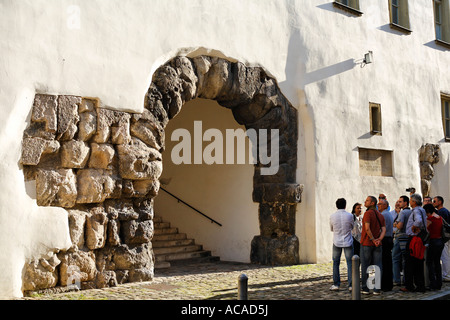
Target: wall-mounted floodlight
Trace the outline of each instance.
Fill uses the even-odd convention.
[[[363,63],[365,64],[369,64],[373,62],[373,53],[374,52],[370,51],[364,55],[364,58]]]

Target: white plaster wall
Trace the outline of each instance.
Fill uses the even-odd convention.
[[[251,242],[254,236],[259,234],[258,205],[252,201],[253,181],[254,166],[246,159],[245,164],[207,164],[202,160],[202,164],[174,164],[171,155],[174,146],[182,142],[176,141],[171,141],[172,132],[177,129],[185,129],[190,132],[192,148],[192,163],[194,162],[194,144],[198,144],[194,140],[194,121],[202,121],[202,134],[209,129],[219,129],[223,139],[223,159],[225,163],[226,137],[226,129],[239,129],[246,130],[244,126],[240,126],[234,119],[231,110],[221,107],[213,100],[196,99],[185,104],[179,114],[171,120],[166,128],[166,149],[163,154],[163,181],[171,181],[165,185],[161,186],[203,213],[220,223],[222,226],[213,223],[209,220],[178,201],[163,191],[155,198],[155,214],[162,217],[164,221],[171,222],[172,226],[178,228],[180,232],[187,233],[188,238],[192,238],[206,250],[211,250],[213,255],[219,256],[222,261],[229,261],[250,262],[250,252]],[[204,141],[202,151],[212,142]],[[242,151],[236,149],[235,154]]]
[[[432,1],[409,1],[409,7],[412,35],[403,35],[389,28],[388,1],[359,0],[363,17],[355,17],[333,7],[331,0],[282,0],[278,1],[240,0],[173,0],[169,1],[141,0],[120,1],[116,0],[1,0],[0,5],[0,181],[3,186],[0,196],[0,293],[7,296],[20,295],[20,278],[24,261],[53,249],[67,247],[67,220],[62,211],[56,208],[37,208],[32,194],[33,186],[25,187],[19,164],[21,139],[35,92],[70,94],[98,97],[105,105],[122,110],[141,112],[144,95],[151,80],[152,71],[168,59],[180,53],[194,55],[206,52],[253,65],[260,65],[276,77],[284,94],[299,111],[299,152],[297,182],[305,184],[302,204],[298,206],[297,231],[300,241],[300,255],[303,262],[329,261],[331,257],[331,233],[328,226],[328,217],[333,212],[336,198],[346,197],[350,207],[353,202],[363,201],[368,194],[376,194],[383,190],[391,201],[404,193],[404,188],[413,185],[419,190],[419,173],[417,151],[423,143],[442,143],[442,160],[436,167],[438,179],[433,182],[433,191],[449,198],[448,169],[449,148],[443,141],[439,91],[450,92],[450,80],[448,76],[449,52],[434,44]],[[359,178],[357,147],[388,149],[394,152],[394,178]],[[383,134],[380,138],[369,136],[368,101],[382,104]],[[374,63],[361,68],[351,62],[360,59],[369,50],[374,51]]]
[[[281,82],[285,80],[286,59],[289,43],[289,10],[292,5],[286,1],[267,2],[230,0],[226,1],[180,0],[169,1],[143,0],[120,1],[116,0],[1,0],[0,5],[0,139],[2,147],[0,151],[0,180],[4,187],[0,193],[0,232],[1,236],[0,251],[0,294],[7,296],[20,295],[22,266],[26,260],[46,254],[49,249],[68,247],[67,220],[61,208],[37,208],[33,194],[33,185],[29,186],[27,192],[19,164],[21,139],[31,107],[35,92],[99,97],[104,105],[126,111],[142,112],[144,95],[151,81],[152,72],[165,61],[179,53],[196,55],[207,52],[213,55],[220,55],[252,65],[262,65]],[[295,93],[284,92],[293,98]]]
[[[306,114],[312,114],[314,141],[311,148],[312,153],[306,152],[306,160],[314,156],[315,176],[314,213],[306,215],[315,216],[316,248],[306,257],[318,261],[330,261],[332,236],[328,226],[329,216],[336,210],[334,201],[341,196],[347,199],[349,212],[354,202],[363,202],[368,195],[378,196],[379,192],[385,192],[393,206],[398,197],[407,193],[404,189],[413,185],[420,192],[420,174],[418,160],[418,150],[423,143],[440,143],[442,151],[441,161],[436,167],[436,175],[433,181],[432,194],[439,194],[450,200],[448,177],[448,155],[449,149],[443,140],[440,97],[440,91],[450,92],[450,80],[448,76],[449,52],[435,44],[432,2],[409,1],[410,22],[413,31],[411,35],[405,35],[390,28],[388,1],[359,1],[363,16],[357,17],[335,8],[330,1],[316,1],[310,10],[297,10],[301,33],[298,40],[302,48],[300,58],[304,61],[294,85],[305,91],[298,95],[306,97],[299,108]],[[358,147],[393,150],[394,177],[359,177]],[[382,112],[383,134],[379,136],[370,136],[369,102],[381,103]],[[369,50],[373,51],[375,62],[362,68],[357,64]],[[297,226],[300,233],[303,226]],[[303,214],[300,206],[299,215]]]

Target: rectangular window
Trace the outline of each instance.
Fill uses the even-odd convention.
[[[335,7],[337,7],[353,14],[360,16],[362,15],[362,12],[360,11],[359,0],[335,0],[333,3]]]
[[[450,95],[441,94],[442,116],[445,139],[446,141],[450,141]]]
[[[434,21],[436,38],[436,42],[443,45],[450,46],[450,11],[449,0],[433,0],[434,4]]]
[[[392,151],[374,149],[358,148],[359,154],[359,158],[360,176],[373,176],[388,177],[392,177],[393,175]]]
[[[410,26],[408,6],[408,0],[389,0],[390,14],[391,27],[403,32],[411,33]]]
[[[380,135],[382,134],[382,130],[381,109],[381,104],[371,103],[369,105],[370,114],[371,134],[376,135]]]

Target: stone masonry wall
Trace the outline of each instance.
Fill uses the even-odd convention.
[[[70,234],[73,245],[70,249],[29,263],[25,267],[23,291],[30,291],[71,284],[70,279],[80,280],[82,287],[102,287],[130,281],[148,280],[152,278],[154,259],[150,242],[153,234],[153,199],[159,191],[159,178],[162,172],[162,154],[164,147],[164,129],[168,122],[179,113],[185,102],[197,98],[216,100],[221,106],[231,109],[237,122],[249,129],[279,129],[279,170],[274,175],[263,175],[261,169],[265,166],[259,161],[255,164],[253,200],[259,204],[260,235],[255,236],[251,245],[251,262],[266,264],[296,264],[299,259],[299,245],[295,230],[296,204],[301,200],[302,186],[296,183],[298,129],[297,124],[297,112],[281,92],[275,79],[271,77],[260,67],[248,67],[241,63],[215,57],[199,56],[194,58],[176,57],[157,69],[145,97],[143,114],[133,114],[101,108],[96,99],[67,95],[36,94],[32,110],[30,123],[23,136],[21,161],[26,180],[36,180],[36,200],[38,205],[62,207],[68,209]]]
[[[36,200],[38,205],[63,207],[68,211],[70,235],[73,247],[66,251],[56,252],[52,255],[26,264],[24,273],[23,292],[70,285],[79,280],[82,288],[99,288],[127,282],[152,280],[153,276],[153,253],[150,241],[153,235],[153,199],[159,191],[159,180],[162,170],[161,152],[164,144],[164,131],[147,111],[141,114],[133,114],[100,108],[97,100],[67,95],[36,94],[32,110],[30,123],[24,133],[21,161],[26,180],[36,180]],[[145,120],[146,126],[136,125],[140,120]]]

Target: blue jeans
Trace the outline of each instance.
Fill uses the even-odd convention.
[[[340,274],[339,269],[342,252],[343,249],[347,265],[348,283],[350,288],[352,285],[352,262],[353,250],[353,246],[347,247],[336,247],[333,243],[333,258],[332,256],[333,264],[333,279],[334,285],[339,286],[340,286],[341,281],[340,280]]]
[[[374,265],[378,266],[380,273],[382,272],[382,246],[377,247],[373,246],[361,246],[361,271],[362,277],[361,275],[362,284],[361,286],[363,290],[368,290],[367,281],[368,277],[367,270],[369,266]],[[375,291],[378,291],[382,288],[380,287],[375,286]],[[381,283],[381,274],[377,274],[380,278],[378,283],[382,284]]]
[[[405,278],[401,279],[401,272],[403,269],[405,265],[405,249],[402,249],[400,243],[400,239],[396,237],[395,239],[394,237],[394,245],[392,250],[393,270],[393,282],[399,284],[403,282]]]

